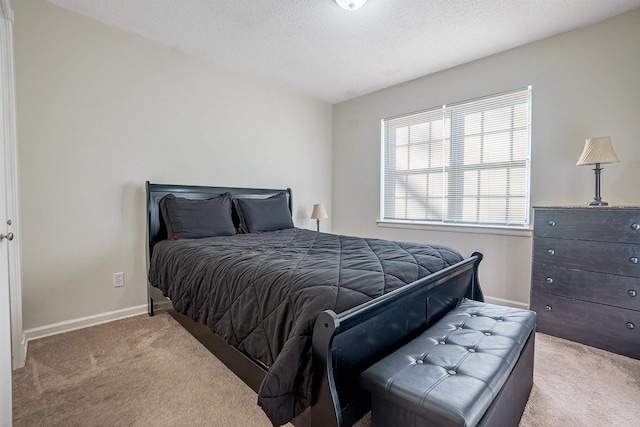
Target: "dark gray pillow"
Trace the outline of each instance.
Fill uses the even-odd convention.
[[[294,226],[288,204],[286,192],[282,192],[265,199],[233,199],[240,221],[240,230],[244,233],[249,233],[267,231],[273,231],[283,229],[293,228]]]
[[[159,205],[167,230],[168,239],[199,238],[219,236],[230,236],[236,234],[235,228],[232,219],[232,204],[230,194],[226,193],[216,198],[204,200],[195,200],[175,197],[172,193],[167,195],[161,200]]]

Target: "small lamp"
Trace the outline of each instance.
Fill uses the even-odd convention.
[[[314,204],[313,206],[313,210],[311,215],[311,219],[316,219],[317,223],[317,230],[319,233],[319,229],[320,219],[324,219],[328,218],[328,216],[325,208],[323,204]]]
[[[594,199],[588,203],[588,206],[608,206],[608,202],[602,201],[600,193],[600,183],[601,169],[600,164],[607,163],[613,163],[620,162],[612,146],[610,137],[596,137],[587,139],[582,153],[576,165],[595,165],[595,190],[595,195]]]

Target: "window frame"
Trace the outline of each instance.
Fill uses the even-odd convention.
[[[477,227],[498,230],[525,230],[530,228],[531,140],[532,85],[526,87],[450,104],[446,104],[429,109],[387,118],[381,120],[381,147],[380,208],[378,224],[399,224],[415,226],[433,226],[462,227],[466,229]],[[442,150],[449,150],[442,155],[446,160],[446,164],[435,167],[431,166],[420,169],[417,173],[432,174],[442,170],[443,191],[439,198],[442,204],[440,219],[407,219],[388,217],[385,204],[389,194],[395,194],[395,189],[385,193],[387,187],[391,184],[396,186],[398,175],[405,175],[408,181],[410,175],[416,172],[409,167],[397,175],[397,152],[391,153],[390,146],[397,150],[397,143],[388,143],[387,138],[391,136],[387,124],[394,121],[401,121],[395,128],[415,126],[422,123],[431,125],[435,120],[441,120],[443,128],[441,132]],[[490,170],[503,171],[509,175],[513,173],[513,167],[524,172],[524,184],[520,188],[509,185],[507,177],[504,198],[506,209],[501,222],[479,220],[480,214],[478,209],[473,213],[477,216],[475,221],[464,220],[461,213],[465,192],[460,189],[464,186],[464,181],[452,180],[449,174],[454,172],[460,174],[466,171],[477,171]],[[499,131],[494,134],[508,134],[509,143],[509,160],[500,162],[478,163],[465,166],[463,156],[465,144],[456,141],[463,140],[465,136],[464,127],[455,127],[455,120],[462,120],[474,110],[482,113],[481,130],[478,134],[481,142],[480,146],[485,148],[485,137],[494,133],[484,129],[484,116],[486,112],[500,108],[500,102],[506,107],[512,107],[509,127]],[[522,159],[514,160],[514,134],[524,132],[526,139],[526,148]],[[510,96],[526,98],[526,122],[517,127],[515,109],[523,100],[509,99]],[[509,203],[515,202],[519,198],[524,207],[515,214],[523,221],[512,222],[514,214],[509,211]],[[431,137],[413,144],[409,134],[407,140],[407,162],[410,163],[410,147],[423,143],[430,146]],[[428,200],[433,199],[428,192],[423,201],[425,212],[428,212]],[[491,199],[478,193],[471,199],[478,203],[484,198]],[[519,189],[522,196],[510,196],[514,189]],[[498,101],[488,106],[481,103]],[[410,198],[405,196],[405,204],[410,203]],[[389,164],[393,165],[388,173],[387,168]],[[452,215],[449,209],[458,211]],[[394,197],[394,204],[399,199]],[[444,204],[448,204],[445,211]],[[397,209],[391,205],[390,209]]]

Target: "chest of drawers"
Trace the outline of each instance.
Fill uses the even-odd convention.
[[[611,207],[583,208],[535,207],[531,296],[531,309],[537,312],[537,331],[640,359],[640,208],[615,208]]]

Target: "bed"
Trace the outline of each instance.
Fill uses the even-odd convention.
[[[147,182],[148,246],[147,250],[149,305],[149,315],[170,304],[174,316],[258,394],[258,403],[275,426],[291,421],[295,426],[350,426],[369,411],[369,396],[359,387],[359,374],[373,363],[419,334],[453,308],[464,298],[483,300],[476,272],[483,255],[477,252],[465,260],[457,251],[447,247],[342,236],[296,228],[291,218],[292,194],[291,189],[262,189],[154,184]],[[203,212],[216,218],[213,225],[199,220]]]

